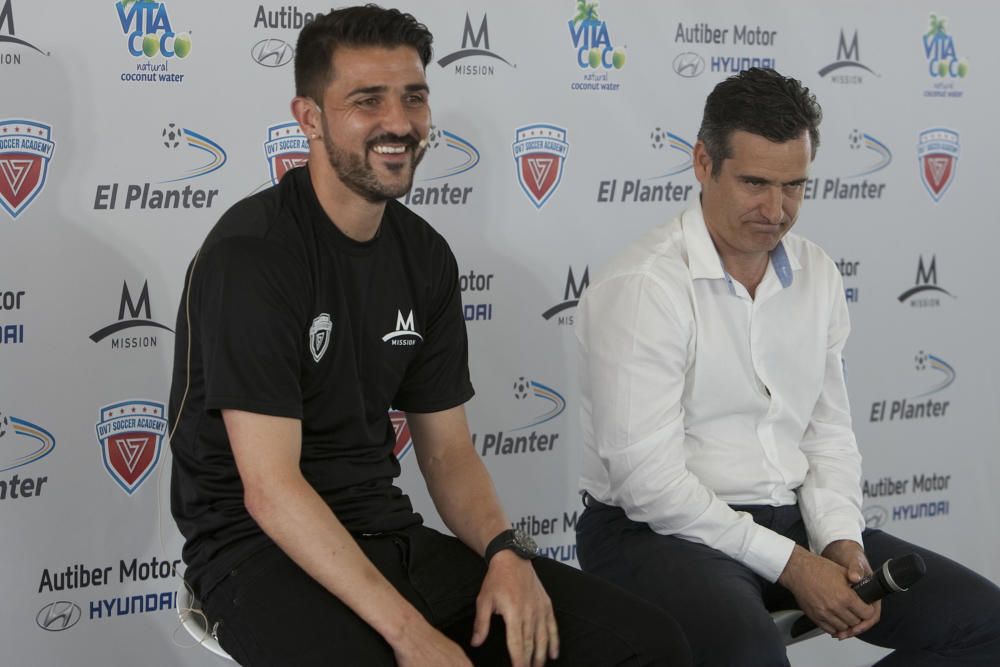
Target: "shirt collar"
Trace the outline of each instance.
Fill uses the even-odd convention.
[[[703,215],[700,200],[696,200],[689,209],[683,213],[681,222],[688,256],[689,270],[693,279],[726,279],[732,289],[731,279],[724,267],[709,233]],[[794,249],[785,244],[784,238],[770,254],[770,264],[783,288],[791,287],[793,280],[793,272],[802,268]]]

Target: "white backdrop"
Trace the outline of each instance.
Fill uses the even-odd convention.
[[[575,302],[595,269],[647,228],[677,213],[698,192],[689,162],[705,96],[725,75],[752,64],[772,65],[807,82],[824,106],[822,141],[797,231],[819,242],[842,268],[854,326],[846,361],[856,429],[864,458],[868,522],[955,557],[997,582],[1000,570],[998,370],[993,344],[1000,333],[987,273],[1000,233],[990,195],[999,143],[990,115],[998,100],[994,7],[970,0],[803,3],[601,1],[591,19],[576,21],[577,1],[410,2],[402,3],[435,33],[435,56],[429,68],[435,140],[407,201],[449,239],[460,263],[477,396],[467,405],[475,438],[512,519],[532,531],[550,556],[573,563],[579,433],[572,324]],[[212,665],[218,661],[202,648],[186,648],[171,607],[181,542],[167,511],[170,456],[161,414],[169,389],[174,323],[186,263],[223,210],[303,159],[287,104],[293,95],[292,50],[300,24],[327,5],[218,2],[44,3],[0,0],[0,564],[0,663],[15,665]],[[864,664],[881,654],[858,643],[814,639],[792,650],[795,665]],[[401,442],[404,487],[431,524],[438,525],[405,442]]]

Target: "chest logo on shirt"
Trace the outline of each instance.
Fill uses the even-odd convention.
[[[383,342],[389,342],[394,346],[414,346],[418,340],[422,340],[422,335],[415,331],[413,312],[411,308],[405,318],[401,310],[397,310],[396,329],[386,334],[382,338]]]
[[[327,350],[331,335],[333,325],[331,317],[328,313],[322,313],[313,320],[309,332],[309,348],[315,362],[319,362]]]

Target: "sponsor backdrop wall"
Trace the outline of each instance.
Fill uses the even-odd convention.
[[[988,274],[1000,242],[1000,225],[991,193],[999,144],[989,111],[998,105],[997,9],[972,0],[814,3],[508,1],[418,2],[402,2],[435,32],[435,58],[427,69],[434,111],[430,150],[405,201],[449,238],[459,262],[476,397],[467,405],[476,448],[492,472],[510,518],[533,534],[548,556],[574,564],[580,430],[573,327],[575,306],[597,267],[644,230],[672,216],[698,196],[690,159],[705,94],[722,78],[750,65],[772,66],[804,80],[824,106],[823,142],[808,182],[797,231],[821,243],[842,272],[854,327],[846,358],[855,425],[865,459],[864,498],[867,522],[941,551],[1000,581],[1000,523],[997,316]],[[169,453],[164,412],[184,269],[211,225],[235,201],[270,185],[306,158],[307,145],[289,113],[295,35],[325,3],[206,3],[189,0],[65,3],[0,0],[0,638],[3,665],[213,665],[219,661],[180,631],[173,608],[182,570],[179,536],[168,514]],[[792,649],[796,665],[864,664],[881,654],[858,643],[816,639]],[[416,468],[403,415],[396,416],[403,485],[431,524],[437,524]]]

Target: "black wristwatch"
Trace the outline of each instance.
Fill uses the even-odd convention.
[[[522,558],[528,560],[535,558],[538,554],[538,547],[534,540],[522,529],[509,529],[503,531],[490,541],[485,550],[484,558],[488,565],[494,555],[501,551],[509,549]]]

